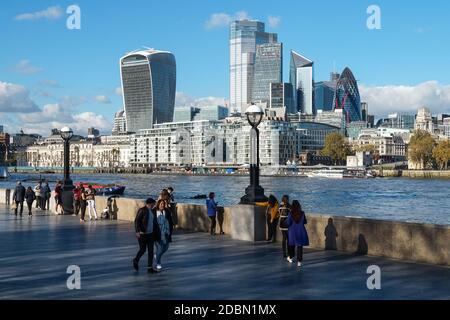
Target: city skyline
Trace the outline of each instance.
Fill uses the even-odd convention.
[[[82,14],[82,30],[67,30],[65,24],[67,16],[65,10],[71,3],[67,1],[34,3],[25,1],[8,5],[0,14],[0,28],[10,31],[4,34],[3,44],[8,50],[0,51],[0,114],[6,131],[14,132],[22,128],[27,132],[47,133],[49,128],[69,123],[79,132],[84,132],[87,126],[99,127],[104,133],[111,131],[114,114],[122,105],[120,93],[120,74],[117,67],[118,59],[126,53],[146,45],[175,53],[178,71],[176,105],[197,104],[223,104],[228,97],[229,85],[229,22],[239,18],[251,18],[266,23],[266,32],[278,33],[278,40],[284,47],[283,82],[287,82],[288,53],[292,48],[315,61],[315,82],[328,80],[330,71],[341,72],[347,65],[353,71],[360,87],[362,101],[369,101],[369,112],[380,118],[390,113],[405,111],[413,113],[421,106],[428,106],[434,114],[445,112],[450,113],[450,80],[444,67],[448,60],[449,44],[442,40],[449,25],[443,15],[448,5],[421,6],[417,4],[405,6],[379,1],[382,14],[382,30],[368,30],[365,25],[367,17],[366,10],[369,3],[364,2],[344,9],[330,1],[326,11],[316,5],[285,1],[286,7],[252,1],[244,5],[238,2],[189,4],[199,9],[194,15],[185,16],[186,4],[180,3],[176,9],[165,4],[152,4],[151,19],[145,22],[150,26],[139,32],[142,23],[138,19],[145,14],[131,8],[122,22],[114,26],[115,19],[120,13],[121,2],[114,3],[78,1]],[[343,43],[329,32],[331,27],[336,35],[351,30],[354,44]],[[403,42],[396,52],[387,52],[400,38]],[[416,18],[395,22],[395,14]],[[309,18],[294,8],[301,5],[310,14]],[[427,63],[416,63],[428,56]],[[158,32],[150,30],[159,24]],[[343,17],[353,18],[350,22]],[[315,26],[308,29],[308,23]]]

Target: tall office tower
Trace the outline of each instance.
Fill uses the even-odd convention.
[[[269,105],[271,109],[277,108],[281,108],[286,107],[286,113],[293,114],[297,112],[294,106],[293,99],[293,94],[292,85],[289,83],[270,83],[270,103]]]
[[[366,102],[361,102],[361,120],[367,122],[368,110],[368,103]]]
[[[305,114],[315,114],[313,99],[314,94],[313,61],[310,60],[294,51],[291,51],[290,70],[290,83],[292,84],[294,91],[294,102],[297,107],[297,110]]]
[[[270,83],[278,83],[282,82],[282,43],[268,43],[266,44],[257,45],[254,69],[254,73],[252,93],[252,97],[251,102],[269,102],[270,96]]]
[[[169,52],[147,49],[149,50],[136,51],[129,53],[120,59],[120,65],[123,95],[125,113],[126,117],[126,127],[128,132],[136,132],[142,129],[150,129],[157,123],[172,122],[174,109],[176,86],[176,64],[174,55]]]
[[[254,75],[254,69],[256,46],[261,44],[277,42],[277,34],[264,32],[265,28],[264,23],[258,21],[242,20],[232,22],[230,29],[230,108],[231,113],[244,112],[251,101],[252,95],[252,90]]]
[[[334,109],[339,109],[343,110],[346,120],[346,124],[354,121],[361,121],[362,117],[361,112],[361,103],[359,91],[358,86],[353,74],[349,68],[345,68],[342,74],[341,74],[337,83],[335,96],[333,105]]]

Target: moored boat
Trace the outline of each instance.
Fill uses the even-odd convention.
[[[342,179],[344,176],[344,170],[324,169],[319,169],[321,170],[310,171],[312,172],[307,172],[306,175],[311,178],[323,178]]]
[[[84,188],[88,188],[90,184],[94,190],[95,190],[97,194],[106,195],[123,195],[124,192],[126,187],[124,186],[119,185],[115,184],[101,184],[87,183],[77,182],[79,183],[75,183],[75,186],[80,186],[81,184]]]

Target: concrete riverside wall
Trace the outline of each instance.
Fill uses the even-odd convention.
[[[377,171],[385,177],[405,177],[409,178],[430,179],[450,179],[450,170],[445,170],[441,171],[437,170],[391,170],[386,169]]]
[[[310,240],[310,247],[319,249],[332,250],[339,250],[348,252],[393,258],[403,260],[450,266],[450,226],[378,220],[352,217],[335,216],[316,214],[307,214],[308,225],[306,225]],[[178,228],[200,232],[208,232],[210,224],[205,205],[185,204],[178,203],[176,213],[178,221]],[[112,210],[117,219],[133,222],[138,209],[144,205],[144,201],[126,198],[115,198],[112,204]],[[242,226],[232,227],[232,221],[244,221],[240,219],[233,219],[232,215],[239,212],[233,207],[219,208],[218,221],[223,222],[223,229],[226,234],[230,235]],[[107,197],[97,196],[96,205],[99,215],[106,206]],[[0,203],[6,203],[5,189],[0,189]],[[281,241],[281,234],[278,229],[277,241]],[[52,199],[51,210],[54,206]],[[219,225],[215,231],[219,232]],[[12,198],[13,189],[10,194]]]

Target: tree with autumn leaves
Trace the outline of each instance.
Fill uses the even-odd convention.
[[[343,135],[337,132],[332,132],[326,136],[324,149],[322,149],[321,154],[323,156],[327,156],[331,158],[335,165],[340,164],[345,164],[347,156],[352,155],[351,149],[349,144]]]
[[[413,162],[421,164],[422,168],[428,168],[432,167],[435,162],[441,170],[447,170],[450,159],[450,140],[444,140],[438,143],[435,140],[430,133],[422,130],[416,130],[411,138],[409,146],[409,157]]]

